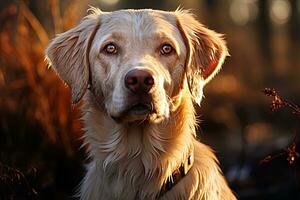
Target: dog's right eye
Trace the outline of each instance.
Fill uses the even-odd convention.
[[[174,49],[173,48],[170,44],[163,44],[161,48],[161,51],[160,51],[162,55],[168,55],[172,53]]]
[[[117,52],[117,48],[115,44],[111,43],[110,43],[106,45],[103,50],[106,52],[104,53],[111,54],[116,54]]]

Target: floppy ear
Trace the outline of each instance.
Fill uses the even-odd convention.
[[[217,73],[221,68],[226,56],[229,56],[225,41],[223,39],[222,35],[210,30],[205,27],[194,18],[192,14],[187,11],[181,10],[175,11],[177,19],[177,25],[180,32],[184,40],[187,50],[186,68],[185,70],[189,88],[194,100],[198,104],[200,104],[202,98],[204,85],[210,81]]]
[[[99,17],[100,11],[93,9],[94,13],[87,16],[81,21],[79,25],[61,34],[57,35],[54,39],[48,46],[46,50],[46,59],[51,67],[52,66],[62,80],[71,88],[72,94],[72,102],[77,103],[82,97],[85,93],[88,86],[89,80],[89,52],[91,44],[96,33],[100,25],[100,21]]]

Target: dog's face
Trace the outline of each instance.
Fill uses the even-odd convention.
[[[178,99],[184,87],[190,87],[191,97],[199,104],[201,100],[203,87],[215,74],[220,68],[227,53],[226,47],[220,35],[204,27],[198,22],[186,11],[169,12],[149,10],[124,10],[113,12],[102,12],[95,9],[93,14],[88,16],[76,27],[58,36],[52,41],[46,52],[51,64],[63,80],[71,87],[73,103],[79,101],[89,86],[99,104],[103,107],[107,114],[117,121],[128,122],[146,120],[157,122],[168,118],[174,106],[174,101]]]
[[[139,12],[118,11],[106,14],[102,14],[100,27],[95,36],[93,44],[90,51],[90,64],[93,83],[93,87],[100,87],[104,99],[106,112],[115,119],[125,121],[143,120],[148,117],[155,121],[168,117],[170,98],[175,87],[179,87],[182,77],[184,68],[186,53],[184,42],[179,31],[176,26],[175,18],[169,19],[160,13],[143,11]]]

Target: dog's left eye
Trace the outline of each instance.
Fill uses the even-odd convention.
[[[111,43],[108,44],[104,47],[104,51],[108,54],[116,54],[117,52],[117,48],[115,44]]]
[[[162,44],[161,50],[162,51],[160,51],[162,55],[168,55],[173,52],[174,49],[173,48],[170,44],[164,44],[163,46]]]

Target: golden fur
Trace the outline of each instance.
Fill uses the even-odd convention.
[[[105,12],[92,8],[92,14],[88,15],[77,27],[59,35],[51,42],[46,51],[47,59],[53,68],[72,90],[72,100],[74,104],[84,97],[83,116],[85,136],[85,144],[88,144],[91,162],[87,167],[87,173],[81,185],[79,193],[81,199],[155,199],[165,181],[180,164],[185,161],[192,150],[194,163],[186,175],[169,191],[160,197],[160,199],[201,199],[214,200],[221,199],[230,200],[235,198],[228,186],[218,166],[218,162],[211,149],[197,140],[195,130],[196,120],[193,102],[200,104],[203,93],[203,88],[219,70],[228,52],[221,35],[204,27],[188,11],[180,10],[169,12],[148,9],[140,10],[123,10],[112,12]],[[151,105],[154,112],[143,115],[138,115],[130,111],[132,94],[130,94],[124,85],[124,75],[133,69],[147,70],[154,78],[155,83],[149,94],[152,100]],[[171,54],[167,56],[160,54],[161,44],[170,43],[174,50]],[[102,51],[109,42],[117,45],[118,53],[110,55]]]

